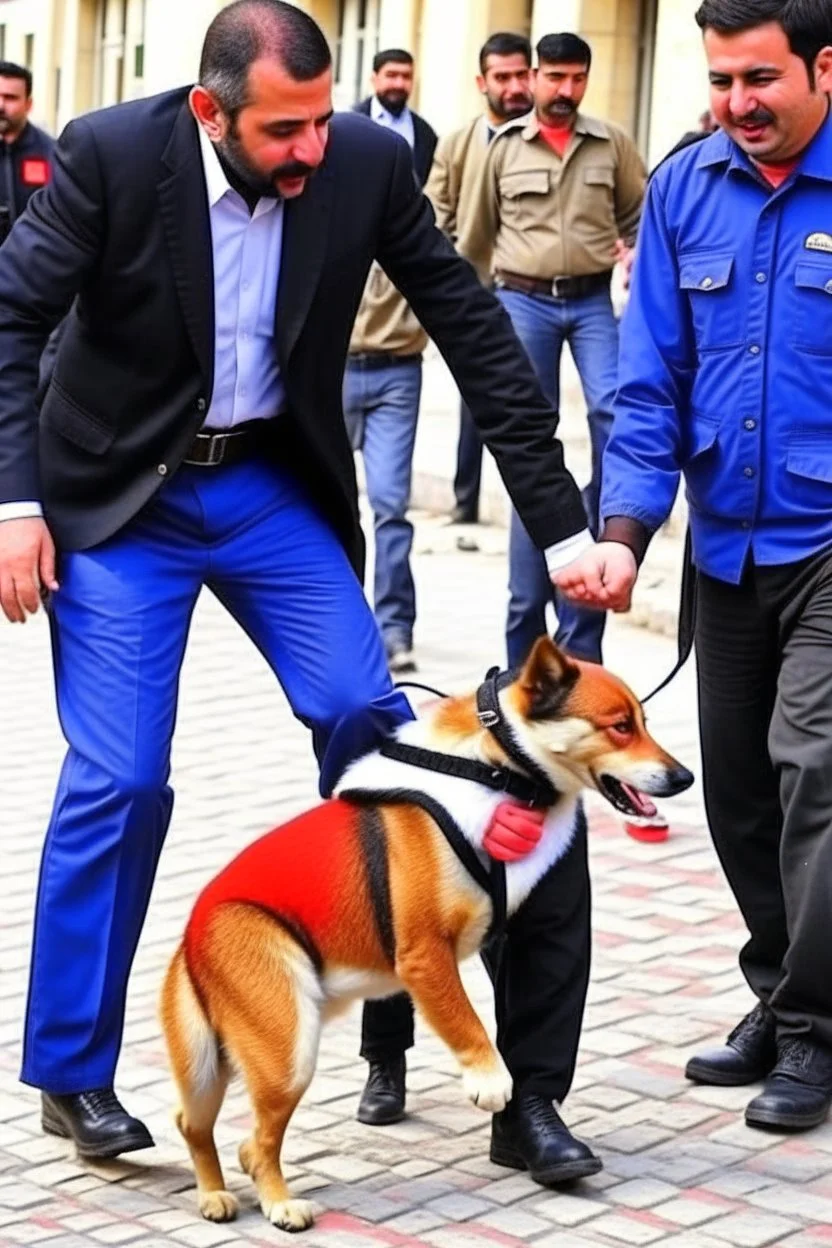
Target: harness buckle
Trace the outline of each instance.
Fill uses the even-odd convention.
[[[500,716],[494,709],[483,709],[478,711],[478,719],[482,727],[489,729],[495,727],[500,721]]]

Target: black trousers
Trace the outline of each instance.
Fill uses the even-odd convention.
[[[700,574],[695,628],[704,787],[708,820],[717,852],[750,934],[739,961],[752,990],[776,1012],[779,1033],[801,1034],[832,1048],[832,654],[832,550],[788,566],[748,568],[738,587]]]
[[[475,520],[478,516],[483,454],[483,445],[472,416],[466,404],[461,400],[460,409],[460,426],[457,453],[457,464],[453,487],[457,507]]]
[[[494,985],[498,1047],[513,1077],[516,1090],[531,1091],[560,1102],[565,1099],[573,1079],[589,977],[590,959],[590,889],[588,869],[586,820],[582,809],[573,843],[567,855],[548,872],[507,925],[504,933],[491,942],[483,953],[483,960]],[[413,1009],[408,995],[399,995],[364,1005],[361,1055],[369,1060],[398,1056],[413,1044]]]

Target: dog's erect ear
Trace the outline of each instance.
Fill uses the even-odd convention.
[[[542,636],[535,644],[518,678],[518,683],[529,699],[526,713],[529,719],[543,719],[554,715],[561,707],[566,697],[579,677],[579,669],[555,644],[548,636]]]

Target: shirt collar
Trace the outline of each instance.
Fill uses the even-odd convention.
[[[209,207],[216,205],[231,188],[230,184],[221,166],[213,144],[205,132],[202,126],[197,122],[201,154],[206,184]]]
[[[739,169],[759,176],[752,161],[735,142],[726,135],[724,131],[720,130],[701,142],[701,150],[697,159],[697,168],[707,168],[722,165],[732,169]],[[832,111],[830,111],[821,127],[803,154],[797,167],[796,173],[832,182]]]

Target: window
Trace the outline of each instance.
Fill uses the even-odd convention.
[[[32,33],[25,35],[24,46],[24,63],[27,68],[31,70],[34,64],[34,47],[35,35]]]
[[[0,24],[0,60],[6,60],[6,24]]]

